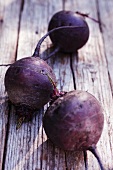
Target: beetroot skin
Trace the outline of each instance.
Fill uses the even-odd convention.
[[[35,110],[40,108],[42,107],[49,101],[54,89],[53,86],[51,79],[56,83],[56,80],[55,75],[52,70],[51,68],[46,62],[39,58],[33,57],[27,57],[22,59],[21,59],[12,64],[11,65],[8,69],[5,76],[5,87],[8,94],[9,100],[16,106],[23,106],[26,108],[30,108],[31,110]],[[24,114],[24,113],[25,112],[21,113]]]
[[[84,91],[75,90],[70,92],[69,92],[62,97],[59,98],[49,107],[44,116],[43,122],[45,131],[49,139],[57,146],[65,150],[71,151],[76,150],[74,151],[81,150],[86,150],[92,147],[96,146],[97,143],[101,135],[103,129],[104,121],[103,111],[100,104],[94,96],[89,93]]]
[[[74,13],[76,12],[68,11],[60,11],[56,13],[55,13],[51,19],[48,26],[48,31],[49,31],[55,28],[59,27],[68,26],[69,26],[71,27],[66,29],[66,28],[55,31],[54,32],[50,34],[50,38],[56,48],[57,48],[61,51],[71,53],[76,51],[82,47],[84,45],[85,45],[88,40],[89,36],[89,29],[88,25],[83,16],[79,16],[81,15]],[[74,27],[72,28],[71,26],[75,26],[75,29]]]

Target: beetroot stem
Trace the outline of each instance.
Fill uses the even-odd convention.
[[[1,64],[0,66],[10,66],[12,64]]]
[[[95,22],[99,23],[99,21],[89,16],[89,14],[82,13],[78,11],[75,12],[75,13],[80,15],[84,17],[86,17],[94,21]]]
[[[98,153],[96,147],[92,147],[88,148],[89,152],[90,150],[96,158],[99,164],[101,170],[105,170],[103,166]]]
[[[38,43],[32,56],[35,57],[39,57],[40,49],[40,47],[45,38],[55,31],[62,29],[64,29],[75,28],[73,29],[77,28],[78,29],[82,27],[83,28],[85,27],[79,26],[60,26],[62,27],[58,27],[51,30],[40,39]]]
[[[51,58],[51,56],[55,55],[58,51],[59,53],[60,47],[58,47],[54,49],[54,51],[49,54],[44,60],[46,60],[50,58]]]

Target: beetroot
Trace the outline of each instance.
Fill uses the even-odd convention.
[[[53,43],[56,48],[61,51],[70,53],[75,52],[83,46],[88,41],[89,35],[89,28],[87,23],[84,19],[84,17],[74,12],[70,11],[58,11],[60,12],[55,13],[51,19],[49,23],[48,30],[49,31],[55,28],[65,26],[70,26],[70,28],[68,29],[61,30],[63,29],[61,29],[50,34],[50,39],[51,39]],[[75,29],[71,28],[71,26],[75,26],[79,28],[77,29],[76,27]]]
[[[17,61],[9,67],[6,73],[5,78],[5,87],[9,97],[9,99],[16,107],[18,113],[24,115],[29,116],[29,114],[42,107],[49,101],[54,91],[54,85],[52,82],[56,83],[56,80],[55,75],[52,70],[50,66],[44,61],[41,59],[37,57],[26,57],[28,58],[24,58]]]
[[[103,111],[101,106],[100,104],[94,96],[89,93],[84,91],[75,90],[70,92],[69,92],[63,96],[58,98],[47,110],[44,116],[43,123],[45,131],[48,137],[53,143],[54,144],[60,148],[61,148],[66,151],[77,151],[81,150],[83,151],[90,150],[96,157],[97,158],[101,168],[103,170],[103,167],[97,154],[95,150],[96,145],[101,135],[103,129],[104,121]]]

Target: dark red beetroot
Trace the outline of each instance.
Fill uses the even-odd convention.
[[[96,145],[101,135],[103,129],[104,121],[103,111],[100,104],[94,96],[89,93],[84,91],[75,90],[70,92],[69,92],[62,97],[58,98],[47,110],[44,116],[43,123],[45,131],[49,139],[57,146],[63,149],[63,150],[72,151],[77,151],[81,150],[84,151],[89,150],[93,152],[97,158],[101,168],[103,170],[103,167],[97,154],[95,150]]]
[[[55,46],[57,48],[61,51],[70,53],[75,52],[83,46],[88,41],[89,35],[89,28],[86,21],[85,22],[84,17],[79,15],[74,12],[70,11],[60,11],[55,14],[54,14],[49,23],[48,30],[49,31],[55,28],[65,26],[75,26],[80,27],[77,29],[76,27],[75,29],[70,27],[69,29],[64,29],[66,30],[61,29],[50,34],[50,38]]]
[[[9,67],[6,73],[5,78],[5,87],[8,94],[10,100],[17,108],[17,112],[21,112],[18,114],[22,114],[22,116],[26,115],[27,113],[27,117],[28,117],[30,113],[42,107],[49,101],[51,96],[52,96],[54,90],[54,86],[53,82],[56,83],[55,75],[53,72],[51,67],[44,61],[38,57],[26,57],[28,58],[24,58],[17,61]],[[24,108],[23,110],[22,112],[22,108]]]

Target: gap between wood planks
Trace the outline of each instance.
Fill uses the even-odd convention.
[[[22,0],[21,2],[20,13],[19,18],[18,31],[17,42],[15,56],[15,61],[17,58],[17,53],[18,49],[19,35],[21,22],[21,18],[24,7],[24,4],[25,0]]]

